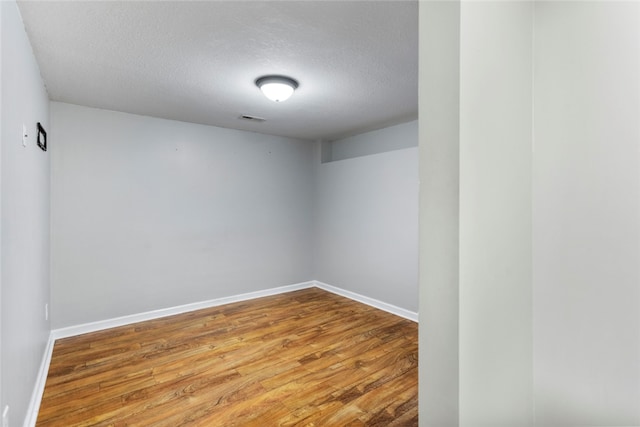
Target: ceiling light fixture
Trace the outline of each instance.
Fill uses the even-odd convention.
[[[291,78],[283,76],[271,75],[258,78],[255,83],[267,98],[275,102],[280,102],[288,99],[298,87],[298,82]]]

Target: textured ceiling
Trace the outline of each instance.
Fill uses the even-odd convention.
[[[414,119],[418,110],[418,1],[341,1],[316,1],[22,1],[18,4],[51,100],[183,121],[307,139],[334,139]],[[301,85],[291,99],[283,103],[274,103],[266,99],[254,84],[255,79],[265,74],[284,74],[297,79]],[[261,123],[239,119],[243,114],[267,119]]]

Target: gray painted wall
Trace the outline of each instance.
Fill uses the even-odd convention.
[[[418,120],[400,124],[338,140],[330,141],[331,159],[333,161],[374,154],[401,149],[409,148],[418,146]]]
[[[420,310],[419,345],[420,423],[425,426],[451,427],[459,425],[459,347],[458,343],[459,321],[459,194],[460,36],[460,3],[452,1],[432,2],[420,2],[420,81],[419,158],[420,196],[419,304]]]
[[[412,311],[418,311],[418,149],[409,148],[389,152],[320,164],[316,166],[316,181],[315,278],[323,282]],[[384,133],[387,137],[410,138],[414,144],[418,134],[394,127],[367,134],[377,138],[376,132]]]
[[[536,2],[535,75],[535,151],[533,159],[534,244],[534,378],[537,425],[594,426],[640,426],[640,2]]]
[[[421,305],[420,322],[433,320],[428,308],[440,301],[457,314],[460,326],[457,334],[445,317],[436,318],[434,326],[421,324],[421,363],[425,346],[440,346],[435,355],[453,353],[459,345],[458,373],[450,374],[450,380],[459,384],[459,421],[454,411],[420,421],[432,426],[635,426],[640,425],[640,174],[640,78],[640,4],[633,2],[461,2],[458,32],[438,31],[442,45],[455,45],[459,33],[460,61],[437,61],[443,53],[421,38],[422,62],[436,66],[441,73],[421,67],[421,89],[435,85],[444,74],[460,72],[459,97],[453,89],[440,93],[441,99],[421,97],[421,167],[421,178],[442,183],[433,194],[423,193],[422,230],[436,229],[442,218],[424,209],[438,197],[454,209],[457,190],[452,175],[459,168],[460,233],[435,234],[443,248],[436,254],[444,265],[458,262],[460,299],[457,304],[450,298],[456,287],[455,274],[446,270],[443,277],[452,288],[440,293],[432,273],[421,275],[421,304],[430,296],[438,299]],[[455,129],[435,129],[428,124],[436,101],[448,106],[460,102],[460,160],[438,169],[426,154],[447,154],[445,143],[455,144]],[[427,13],[450,7],[452,27],[456,26],[455,3],[435,2],[422,9],[421,36],[429,34]],[[421,412],[438,403],[442,397],[430,393],[429,376],[421,365]],[[434,254],[422,251],[422,262],[428,262]],[[451,367],[435,356],[436,360],[445,371]],[[445,404],[456,404],[453,396]],[[447,341],[443,332],[452,331]]]
[[[460,283],[459,309],[460,389],[460,424],[466,426],[507,427],[532,425],[532,255],[531,232],[532,221],[531,186],[532,110],[532,34],[533,8],[531,2],[464,2],[461,7],[460,66]]]
[[[1,124],[1,228],[2,232],[1,247],[1,394],[2,409],[9,404],[9,421],[11,426],[21,425],[25,417],[50,330],[49,322],[45,320],[45,305],[49,300],[49,213],[50,191],[49,186],[50,152],[43,152],[36,144],[36,125],[39,121],[50,132],[48,98],[16,5],[14,1],[1,1],[0,5],[1,13]],[[23,147],[21,137],[23,122],[28,128],[27,146]]]
[[[57,328],[307,281],[311,279],[313,176],[313,144],[309,142],[76,106],[62,103],[51,103],[53,157],[52,162],[52,261],[53,327]]]

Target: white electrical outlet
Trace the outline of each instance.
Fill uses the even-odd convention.
[[[2,416],[2,427],[9,427],[9,407],[10,406],[6,405],[3,411]]]
[[[46,303],[45,306],[45,320],[48,321],[49,319],[49,314],[48,303]]]

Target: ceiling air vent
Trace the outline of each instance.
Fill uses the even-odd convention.
[[[266,121],[266,119],[254,116],[246,115],[241,115],[239,119],[261,123]]]

